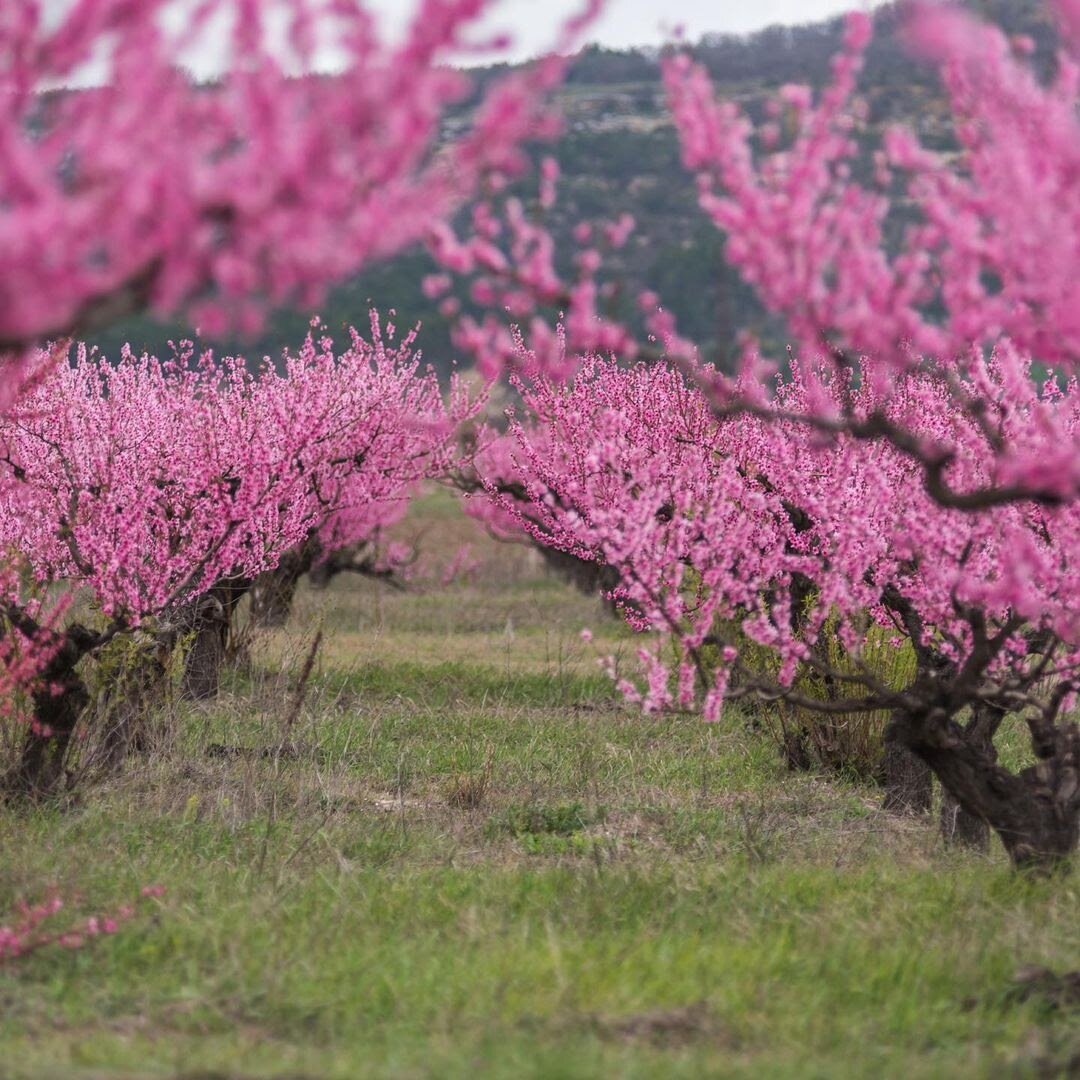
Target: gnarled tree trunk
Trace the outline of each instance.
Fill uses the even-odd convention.
[[[317,540],[311,539],[286,551],[281,557],[278,566],[257,576],[251,586],[250,620],[254,626],[265,628],[285,626],[289,618],[300,578],[311,570],[319,551]]]
[[[190,631],[192,637],[185,657],[181,685],[181,696],[189,700],[206,700],[217,696],[220,686],[220,673],[225,657],[229,621],[224,606],[218,598],[209,593],[193,604]]]
[[[928,765],[911,751],[897,736],[896,727],[898,719],[895,713],[886,734],[882,764],[884,795],[883,806],[885,810],[895,814],[910,815],[929,813],[932,803],[933,789],[932,774]]]
[[[985,818],[964,808],[960,801],[947,790],[943,788],[941,810],[941,834],[947,844],[957,844],[984,852],[989,850],[990,838],[990,826]],[[979,703],[974,706],[972,716],[965,727],[965,736],[982,751],[988,761],[997,763],[997,755],[994,738],[1005,715],[1004,711],[990,704]]]
[[[34,710],[32,727],[27,733],[11,789],[18,795],[37,798],[55,794],[61,786],[66,774],[65,764],[72,737],[79,720],[90,699],[85,683],[73,669],[58,678],[52,679],[48,688],[33,695]]]
[[[1070,862],[1080,838],[1080,729],[1075,724],[1045,725],[1033,741],[1039,762],[1015,775],[999,765],[981,730],[963,727],[939,707],[899,715],[896,726],[896,737],[931,768],[950,797],[967,813],[986,822],[999,837],[1015,867],[1046,874]]]

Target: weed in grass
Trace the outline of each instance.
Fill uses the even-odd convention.
[[[445,800],[450,807],[466,810],[476,810],[484,805],[490,786],[494,762],[494,749],[489,746],[483,763],[479,769],[458,774],[446,785]]]
[[[579,832],[595,822],[604,820],[603,811],[588,812],[579,802],[565,804],[548,805],[538,804],[513,804],[491,818],[488,824],[488,835],[508,834],[516,838],[546,835],[567,837]]]

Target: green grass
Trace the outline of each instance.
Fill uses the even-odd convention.
[[[712,727],[688,716],[646,717],[620,707],[594,665],[598,653],[631,651],[632,641],[589,600],[542,576],[521,550],[479,542],[488,567],[477,581],[397,596],[351,580],[303,597],[289,629],[254,644],[251,670],[234,673],[219,703],[174,709],[159,748],[65,808],[0,811],[0,910],[55,883],[71,900],[72,916],[122,904],[151,881],[168,890],[118,933],[78,951],[44,950],[0,969],[0,1077],[673,1077],[1062,1076],[1080,1060],[1080,1013],[1009,995],[1013,973],[1028,964],[1080,969],[1080,884],[1076,876],[1036,884],[1012,875],[999,851],[987,858],[944,850],[931,823],[885,817],[872,788],[782,770],[771,742],[734,710]],[[317,625],[328,635],[297,726],[283,731],[294,679]],[[585,647],[577,633],[588,624],[596,641]]]

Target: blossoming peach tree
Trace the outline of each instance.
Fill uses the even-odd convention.
[[[1057,0],[1063,44],[1051,82],[1039,81],[1028,60],[1029,47],[952,6],[911,4],[906,25],[911,47],[939,66],[953,114],[959,154],[935,154],[901,128],[870,147],[856,87],[872,21],[854,15],[825,91],[783,87],[760,125],[715,96],[705,71],[677,53],[666,58],[665,81],[686,164],[698,176],[701,207],[726,237],[726,256],[789,328],[792,357],[780,376],[749,339],[734,377],[712,370],[649,295],[647,341],[597,307],[606,289],[597,230],[579,229],[576,280],[559,278],[551,238],[514,203],[480,207],[464,240],[440,230],[431,246],[450,272],[473,275],[472,299],[508,309],[521,330],[505,332],[496,318],[462,323],[460,336],[493,368],[511,363],[535,378],[521,389],[544,435],[516,426],[516,467],[531,507],[524,515],[491,484],[501,509],[545,542],[616,567],[632,621],[660,636],[641,650],[645,684],[625,680],[622,689],[649,709],[699,706],[710,719],[733,697],[783,698],[828,714],[889,710],[888,744],[928,766],[977,832],[990,826],[1017,866],[1052,868],[1075,852],[1080,824],[1080,731],[1071,716],[1080,675],[1075,569],[1077,506],[1078,213],[1080,4]],[[914,674],[900,687],[885,685],[860,657],[875,626],[906,638],[915,656]],[[993,737],[1008,715],[1029,734],[1030,760],[1010,768],[998,761]],[[590,352],[667,362],[652,372],[579,357]],[[797,674],[814,669],[832,690],[821,698],[800,694]],[[827,626],[853,661],[840,668],[820,645]],[[776,658],[764,669],[747,658],[763,648]],[[603,243],[623,242],[617,218]]]
[[[400,518],[420,482],[452,472],[457,455],[456,433],[483,403],[484,393],[470,395],[461,380],[453,377],[445,400],[435,373],[421,369],[419,354],[414,353],[415,331],[395,343],[393,323],[384,330],[373,312],[367,341],[353,329],[351,348],[335,355],[332,339],[310,337],[295,358],[286,354],[284,375],[279,392],[292,421],[307,426],[315,447],[301,506],[306,507],[306,525],[299,533],[280,530],[274,556],[261,562],[261,572],[239,567],[214,583],[199,603],[183,612],[196,636],[186,658],[183,690],[188,697],[205,698],[216,695],[219,669],[239,598],[251,592],[251,618],[267,625],[287,615],[292,593],[302,572],[355,568],[374,577],[395,581],[394,572],[403,568],[415,554],[405,545],[393,542],[360,556],[359,549],[376,543],[381,530]],[[287,440],[276,451],[287,454]]]

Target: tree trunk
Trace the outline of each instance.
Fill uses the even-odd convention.
[[[181,696],[188,700],[207,700],[217,696],[220,686],[220,674],[225,655],[228,624],[220,608],[205,604],[200,606],[193,628],[193,636],[185,657],[181,686]]]
[[[785,727],[780,734],[781,745],[780,749],[782,758],[787,769],[792,772],[809,772],[815,765],[809,752],[807,735],[805,729],[793,730]]]
[[[975,817],[984,819],[998,835],[1014,865],[1040,874],[1054,871],[1068,862],[1075,851],[1080,834],[1076,809],[1070,810],[1054,797],[1052,770],[1046,761],[1016,776],[997,766],[974,764],[963,756],[938,749],[927,749],[922,754],[959,805]]]
[[[80,626],[73,626],[64,635],[61,643],[41,674],[37,689],[32,693],[33,718],[25,736],[19,762],[7,779],[6,788],[15,797],[36,799],[56,794],[66,778],[66,759],[76,727],[90,700],[90,696],[82,676],[77,672],[77,665],[98,638]]]
[[[286,625],[290,615],[298,584],[302,575],[310,570],[315,553],[311,541],[297,546],[284,553],[278,566],[257,576],[251,588],[250,618],[253,625],[264,628],[280,627]]]
[[[244,591],[242,586],[222,582],[176,610],[172,616],[173,635],[190,637],[181,680],[181,696],[187,700],[206,700],[216,697],[219,691],[221,670],[226,656],[226,647],[233,613]]]
[[[375,543],[366,540],[324,553],[316,538],[308,542],[308,580],[313,589],[326,589],[338,574],[349,572],[393,582],[393,571],[380,571],[376,569],[377,553]]]
[[[988,852],[990,841],[990,826],[984,819],[965,810],[959,801],[943,789],[942,796],[940,825],[942,837],[946,844],[967,847],[980,852]]]
[[[945,843],[965,846],[981,852],[988,852],[990,844],[990,825],[982,816],[968,811],[948,790],[943,789],[941,811],[941,832]],[[978,747],[990,763],[997,763],[997,754],[994,739],[1005,714],[1002,710],[988,704],[981,703],[974,706],[972,716],[964,730],[967,740]]]
[[[983,731],[962,727],[941,709],[929,709],[918,714],[900,714],[896,726],[897,737],[931,768],[950,797],[967,813],[987,822],[1001,840],[1015,868],[1048,874],[1069,863],[1080,838],[1080,728],[1070,722],[1049,728],[1035,748],[1041,761],[1015,775],[999,765],[986,744]]]
[[[886,733],[882,763],[883,784],[885,792],[883,806],[886,811],[897,814],[911,815],[929,813],[932,803],[932,776],[929,766],[893,735],[898,719],[894,716]]]
[[[308,574],[309,583],[312,589],[321,590],[328,588],[333,578],[340,571],[332,565],[332,560],[328,559],[315,563],[311,568]]]

